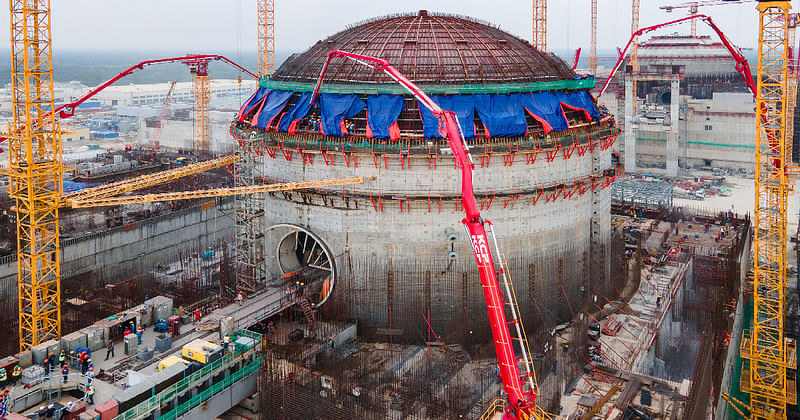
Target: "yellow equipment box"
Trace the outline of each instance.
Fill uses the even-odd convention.
[[[190,362],[181,358],[177,356],[169,356],[159,362],[157,369],[159,372],[166,368],[167,368],[178,363],[182,363],[185,365],[189,365]]]
[[[222,357],[223,355],[223,347],[219,345],[200,339],[196,339],[183,346],[182,351],[182,356],[186,359],[196,361],[203,364],[208,364]]]

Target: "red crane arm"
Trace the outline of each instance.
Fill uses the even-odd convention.
[[[158,64],[173,63],[178,62],[186,64],[195,64],[202,61],[206,62],[211,61],[222,61],[232,66],[240,71],[258,79],[258,76],[231,60],[221,55],[211,55],[201,54],[199,55],[189,55],[181,57],[176,57],[143,61],[129,68],[95,88],[88,93],[74,101],[60,106],[54,110],[59,113],[60,118],[68,118],[72,116],[76,107],[106,88],[121,79],[147,66]]]
[[[756,88],[750,68],[749,64],[739,49],[732,44],[721,30],[708,15],[697,14],[668,22],[642,28],[633,33],[618,59],[609,76],[599,93],[598,98],[604,94],[608,87],[611,81],[621,65],[630,46],[637,37],[664,27],[670,26],[688,21],[694,19],[700,19],[711,27],[719,37],[724,45],[735,59],[737,63],[735,67],[743,78],[747,86],[755,97],[756,93]]]
[[[572,70],[575,70],[577,67],[580,59],[581,51],[581,47],[577,48],[574,55],[574,59],[573,63]]]
[[[158,64],[173,63],[178,62],[186,64],[195,64],[199,62],[218,61],[222,61],[232,66],[240,71],[258,79],[258,76],[231,60],[221,55],[217,55],[197,54],[198,55],[188,55],[181,57],[175,57],[143,61],[130,67],[92,90],[74,101],[67,103],[55,108],[53,112],[58,114],[61,119],[69,118],[73,116],[76,108],[81,104],[109,86],[121,79],[147,66]],[[0,144],[7,139],[4,137],[0,136]]]
[[[473,189],[473,176],[474,164],[456,116],[454,112],[444,110],[440,107],[418,87],[385,60],[341,51],[335,50],[330,52],[322,69],[311,99],[313,105],[331,60],[338,57],[350,59],[374,69],[382,71],[406,89],[439,119],[439,133],[446,138],[461,173],[461,192],[463,207],[466,215],[462,222],[467,229],[478,267],[495,345],[501,378],[510,402],[515,411],[512,418],[526,418],[535,405],[535,390],[528,392],[522,392],[522,383],[509,327],[504,310],[506,305],[499,287],[496,270],[484,224],[490,222],[483,219],[475,199]]]
[[[158,117],[159,124],[155,129],[150,140],[150,144],[152,148],[159,149],[160,147],[158,143],[165,121],[169,113],[169,102],[177,81],[173,81],[170,85],[163,104]]]

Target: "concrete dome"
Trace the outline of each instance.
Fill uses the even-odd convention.
[[[328,53],[334,49],[386,59],[412,81],[425,84],[436,83],[458,84],[571,80],[575,75],[569,66],[556,56],[540,52],[526,41],[490,25],[466,17],[429,13],[423,9],[416,14],[407,14],[376,18],[362,22],[320,41],[303,53],[293,55],[273,74],[273,81],[315,82]],[[326,75],[326,83],[389,83],[388,76],[351,61],[335,60]]]

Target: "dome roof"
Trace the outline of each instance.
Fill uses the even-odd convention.
[[[462,84],[551,81],[572,79],[575,74],[560,58],[540,52],[525,41],[488,24],[460,16],[431,14],[424,10],[416,14],[400,15],[378,18],[354,25],[324,40],[319,41],[304,53],[292,55],[273,75],[273,81],[315,82],[328,53],[334,49],[386,59],[412,81],[424,84]],[[349,60],[340,59],[332,62],[326,76],[325,83],[387,83],[391,81],[386,75]]]

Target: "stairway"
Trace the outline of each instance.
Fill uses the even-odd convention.
[[[305,296],[301,296],[298,301],[298,303],[304,314],[309,323],[312,323],[314,320],[314,311],[307,297]]]

